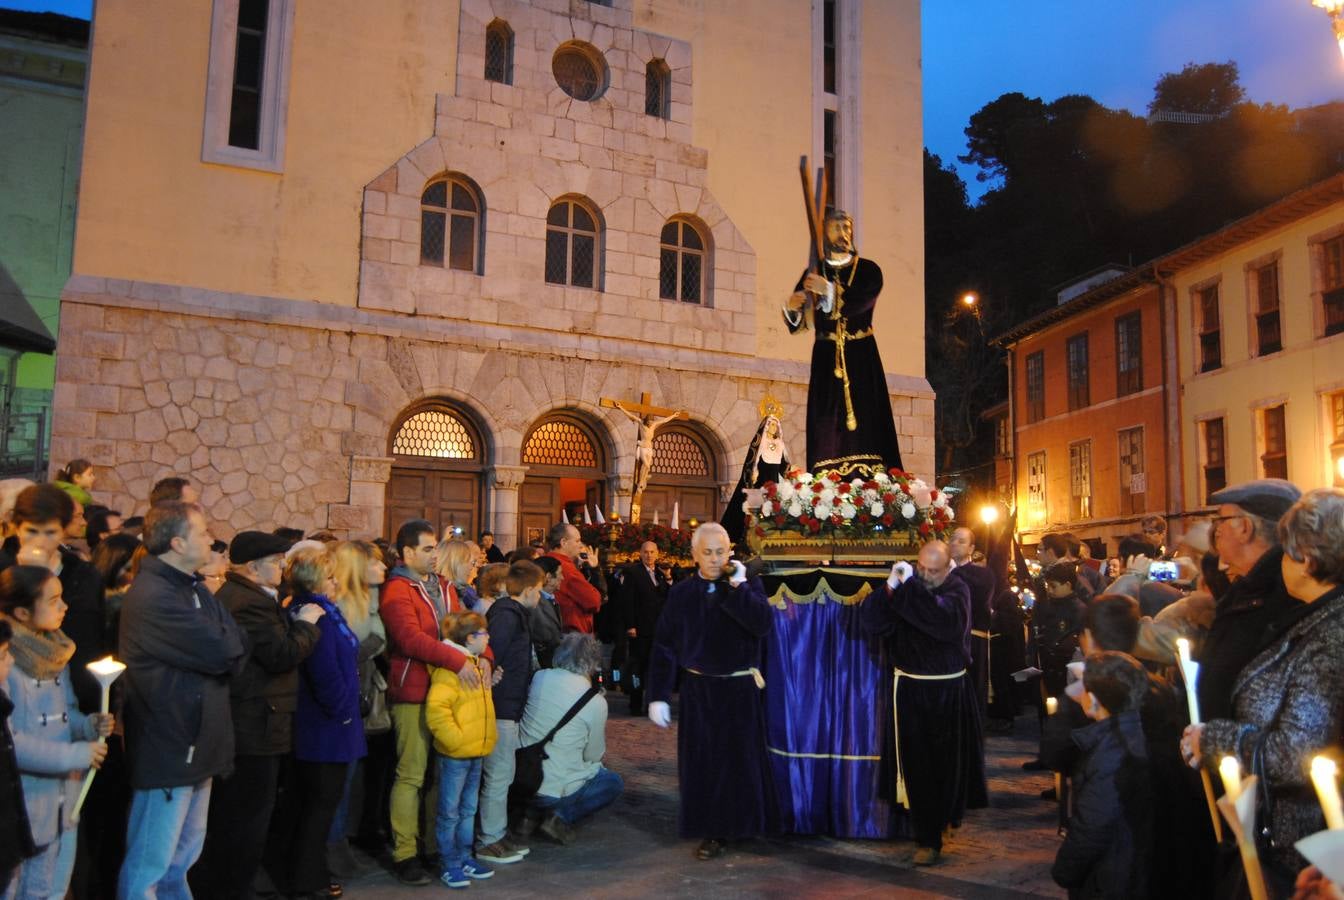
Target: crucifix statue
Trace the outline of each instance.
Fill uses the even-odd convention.
[[[638,426],[638,430],[630,512],[630,523],[639,524],[642,497],[650,476],[654,455],[653,442],[656,430],[670,420],[690,418],[685,411],[651,406],[651,393],[642,392],[639,404],[607,398],[600,398],[601,407],[618,409]]]

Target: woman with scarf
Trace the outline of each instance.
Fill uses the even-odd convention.
[[[107,745],[98,740],[112,732],[114,718],[109,714],[80,714],[71,684],[68,665],[76,645],[60,630],[66,612],[60,580],[49,570],[41,566],[17,565],[0,573],[0,614],[14,632],[10,645],[15,664],[7,677],[6,692],[14,706],[11,723],[27,813],[37,854],[23,861],[2,896],[6,899],[64,897],[73,871],[77,838],[74,807],[86,769],[100,766],[107,753]]]
[[[475,587],[476,578],[480,568],[481,554],[480,548],[473,542],[456,539],[446,539],[439,544],[437,552],[437,573],[452,583],[465,610],[483,612],[477,609],[480,600]]]
[[[734,544],[741,544],[745,537],[745,513],[743,507],[748,489],[758,488],[767,482],[779,480],[788,469],[790,464],[788,449],[783,438],[781,421],[775,414],[768,414],[761,420],[749,446],[737,486],[720,520]]]

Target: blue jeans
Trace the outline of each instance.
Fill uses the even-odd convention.
[[[474,830],[482,770],[483,757],[457,759],[436,754],[438,763],[439,787],[436,823],[436,835],[444,873],[451,868],[460,868],[472,855]]]
[[[515,720],[497,719],[498,738],[492,753],[484,758],[482,784],[479,803],[480,821],[480,833],[479,844],[483,847],[501,840],[506,836],[508,821],[508,794],[515,775],[516,752],[519,745],[519,723]]]
[[[187,873],[200,855],[205,835],[212,781],[208,779],[196,785],[133,791],[127,832],[128,844],[118,883],[118,900],[142,900],[146,898],[192,898],[187,882]]]
[[[623,780],[618,774],[604,767],[599,767],[598,772],[577,791],[562,798],[537,795],[534,802],[535,806],[543,810],[553,811],[556,816],[568,824],[572,824],[612,803],[623,792]]]
[[[349,809],[352,790],[357,770],[359,765],[359,761],[353,761],[348,764],[342,796],[333,818],[331,828],[327,838],[327,843],[337,843],[347,839],[349,819]]]
[[[65,897],[74,867],[78,830],[71,828],[63,832],[54,840],[40,849],[37,855],[25,860],[14,870],[12,879],[6,889],[0,884],[0,897],[4,900],[42,900]]]

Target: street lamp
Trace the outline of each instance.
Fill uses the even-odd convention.
[[[971,291],[964,294],[961,298],[961,303],[968,308],[972,308],[976,307],[979,301],[979,295],[975,292]],[[1344,0],[1340,1],[1344,4]]]
[[[1323,9],[1330,17],[1336,39],[1342,54],[1344,54],[1344,0],[1311,0],[1313,6]]]

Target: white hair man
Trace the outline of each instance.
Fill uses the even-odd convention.
[[[727,531],[717,523],[705,523],[695,530],[691,543],[698,573],[672,586],[654,638],[647,690],[649,719],[663,728],[670,724],[669,702],[676,676],[681,673],[678,755],[680,797],[679,832],[682,837],[703,839],[695,854],[701,860],[722,855],[726,841],[764,834],[777,815],[766,749],[762,665],[765,638],[772,628],[772,613],[759,578],[749,578],[743,564],[730,559],[731,545]]]

